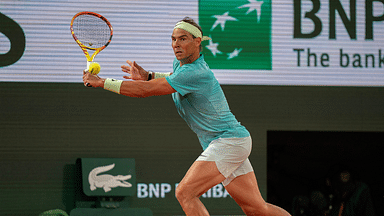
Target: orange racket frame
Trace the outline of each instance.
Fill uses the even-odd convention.
[[[87,11],[83,11],[78,13],[72,18],[70,27],[71,33],[73,37],[76,42],[80,47],[84,53],[87,59],[87,69],[97,54],[109,45],[111,41],[113,34],[113,29],[111,24],[106,18],[101,15],[97,13]],[[95,48],[94,48],[87,46],[80,42],[74,32],[73,25],[75,18],[82,15],[89,15],[97,17],[103,20],[107,24],[110,29],[110,35],[109,39],[105,45],[101,47]],[[89,55],[88,50],[93,50],[94,52],[91,56]]]

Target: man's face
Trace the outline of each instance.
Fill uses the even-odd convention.
[[[188,63],[193,62],[196,55],[199,56],[200,50],[200,46],[199,39],[201,38],[196,38],[194,39],[190,33],[184,30],[180,29],[174,29],[172,36],[172,47],[175,55],[177,59],[183,63]]]

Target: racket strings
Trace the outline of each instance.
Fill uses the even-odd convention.
[[[86,15],[81,15],[75,18],[73,22],[73,29],[74,33],[79,41],[86,46],[92,48],[99,48],[107,44],[110,38],[111,34],[111,30],[108,25],[105,21],[95,16],[84,14]]]

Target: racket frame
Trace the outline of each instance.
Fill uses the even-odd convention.
[[[113,30],[112,26],[108,20],[103,16],[97,13],[88,11],[84,11],[78,13],[72,18],[70,27],[71,33],[73,37],[76,42],[80,47],[84,53],[87,59],[87,71],[89,68],[89,66],[93,61],[96,55],[109,45],[111,41],[113,34]],[[107,24],[110,29],[110,35],[109,39],[105,45],[101,47],[95,48],[94,48],[87,46],[80,42],[74,32],[73,25],[75,18],[82,15],[89,15],[97,17],[101,19]],[[93,50],[94,52],[91,56],[89,55],[88,50]]]

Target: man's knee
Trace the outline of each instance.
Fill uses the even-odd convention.
[[[187,198],[191,196],[191,195],[188,191],[186,186],[182,185],[178,185],[177,189],[176,187],[175,195],[177,199],[180,203],[183,202],[187,201],[189,199]]]
[[[176,189],[175,191],[175,195],[179,203],[185,202],[189,202],[191,200],[200,196],[199,194],[196,194],[196,190],[198,189],[188,186],[190,185],[184,184],[179,184]]]
[[[184,193],[180,188],[179,186],[178,186],[175,191],[175,195],[178,201],[179,199],[179,201],[182,200],[184,195],[182,194]]]

